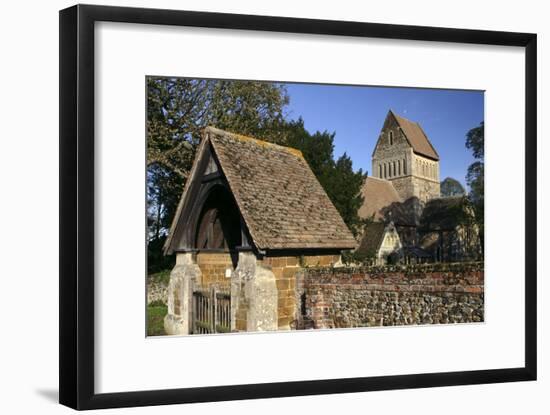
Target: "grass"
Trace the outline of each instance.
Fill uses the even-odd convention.
[[[167,313],[167,306],[161,303],[152,303],[147,306],[147,336],[161,336],[166,334],[164,330],[164,318]]]
[[[161,336],[166,334],[164,330],[164,318],[167,313],[167,306],[161,301],[154,301],[156,302],[149,303],[147,307],[147,336]],[[148,275],[148,280],[157,284],[168,285],[170,278],[170,274],[171,270],[165,270],[157,273]]]

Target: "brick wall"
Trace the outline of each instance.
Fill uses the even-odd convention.
[[[479,322],[484,321],[484,280],[483,263],[463,263],[459,264],[436,264],[409,266],[349,268],[319,268],[303,269],[297,275],[296,299],[305,307],[305,315],[302,319],[310,322],[312,328],[328,328],[452,323]]]
[[[229,290],[231,279],[226,277],[226,270],[228,269],[232,271],[234,269],[232,259],[230,253],[204,252],[199,252],[196,257],[197,264],[201,271],[201,285],[205,287],[209,287],[213,284],[217,284],[220,288]]]

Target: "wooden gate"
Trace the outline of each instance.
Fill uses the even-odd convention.
[[[230,293],[218,290],[214,287],[210,289],[196,289],[193,291],[192,306],[192,334],[226,333],[231,331],[231,310]]]

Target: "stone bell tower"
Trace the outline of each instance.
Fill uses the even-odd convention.
[[[390,181],[403,201],[415,196],[423,202],[440,196],[439,157],[435,149],[419,124],[399,116],[390,110],[387,115],[385,120],[372,156],[372,176]]]

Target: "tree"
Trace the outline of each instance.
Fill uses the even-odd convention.
[[[302,118],[295,121],[288,122],[285,128],[287,139],[285,144],[300,150],[317,178],[349,229],[356,235],[360,234],[363,223],[357,213],[363,202],[363,198],[360,191],[365,178],[361,169],[354,171],[351,158],[345,153],[334,161],[334,141],[335,133],[317,131],[311,135],[305,128]]]
[[[478,159],[483,161],[484,157],[484,122],[482,121],[479,126],[471,129],[466,135],[466,147],[472,151],[474,158]]]
[[[470,188],[470,192],[468,196],[472,204],[480,231],[481,246],[483,247],[484,235],[484,124],[482,121],[479,126],[471,129],[466,135],[466,147],[471,150],[476,161],[469,166],[466,177],[466,182]]]
[[[194,151],[200,139],[201,130],[208,125],[213,125],[219,128],[236,131],[242,134],[255,136],[271,142],[284,142],[284,137],[280,130],[284,119],[283,108],[288,102],[288,97],[283,86],[277,84],[247,81],[232,81],[153,77],[148,77],[147,82],[147,166],[161,165],[185,179],[193,159]]]
[[[327,193],[347,225],[355,236],[359,235],[364,224],[358,215],[358,211],[365,200],[361,194],[361,188],[364,182],[366,176],[361,169],[354,173],[351,158],[345,153],[338,158],[335,164],[333,172],[328,179],[329,184],[326,188]]]
[[[465,195],[466,191],[462,185],[459,181],[451,177],[447,177],[441,182],[440,187],[441,196],[446,197],[456,196],[460,196]]]
[[[284,108],[289,101],[285,88],[279,84],[245,81],[232,81],[155,77],[147,77],[147,187],[148,259],[149,271],[157,267],[161,257],[161,239],[165,238],[193,162],[197,146],[200,141],[202,129],[209,125],[277,143],[284,143]]]

